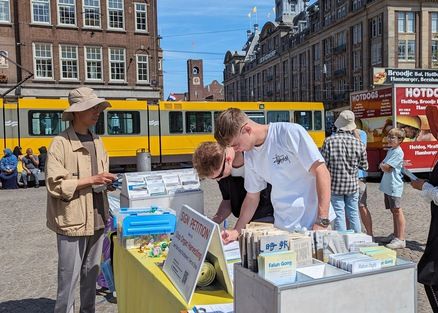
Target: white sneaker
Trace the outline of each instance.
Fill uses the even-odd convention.
[[[392,233],[386,237],[382,238],[380,241],[381,243],[386,244],[390,243],[394,238],[396,238],[394,234],[395,233]]]
[[[405,248],[406,246],[406,242],[405,240],[401,240],[398,238],[394,238],[390,243],[386,245],[387,248],[394,249],[398,249]]]

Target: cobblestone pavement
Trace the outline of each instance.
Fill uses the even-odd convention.
[[[45,188],[41,187],[37,189],[32,189],[8,191],[0,190],[0,313],[22,313],[53,312],[57,284],[56,280],[57,260],[55,235],[45,227],[45,216],[46,194]],[[406,185],[402,203],[407,222],[407,248],[398,252],[401,257],[417,262],[422,254],[426,240],[430,219],[429,204],[420,197],[418,192]],[[378,183],[368,183],[368,205],[373,217],[374,233],[377,239],[387,235],[392,232],[392,221],[390,212],[385,211],[383,207],[383,196],[378,190]],[[203,185],[205,202],[205,210],[208,216],[212,216],[220,201],[220,195],[215,181],[204,181]],[[109,302],[103,295],[97,295],[96,313],[117,313],[117,306]],[[417,284],[418,294],[418,313],[432,312],[430,308],[421,285]],[[232,219],[231,224],[236,220]]]

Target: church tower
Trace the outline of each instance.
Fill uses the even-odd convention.
[[[205,99],[204,94],[203,70],[203,64],[202,60],[195,60],[189,59],[187,62],[188,89],[188,101],[200,101]]]
[[[308,1],[302,0],[275,0],[275,3],[276,17],[275,21],[279,23],[292,24],[293,22],[294,17],[304,10],[305,8],[305,3]]]

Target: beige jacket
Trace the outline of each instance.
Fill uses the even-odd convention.
[[[92,190],[91,186],[76,191],[78,179],[92,176],[91,173],[91,157],[78,138],[73,128],[70,127],[54,138],[48,150],[46,165],[46,187],[48,191],[47,200],[47,227],[57,233],[62,235],[71,236],[89,236],[94,234],[94,218]],[[107,153],[104,148],[102,140],[98,136],[93,135],[96,150],[98,167],[98,173],[108,172],[109,166],[109,159]],[[104,209],[108,210],[108,201],[105,190],[104,199]]]

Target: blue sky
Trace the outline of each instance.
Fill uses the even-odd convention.
[[[275,0],[220,0],[158,0],[158,25],[159,33],[163,38],[161,42],[161,47],[164,51],[163,69],[164,73],[164,94],[165,100],[170,92],[183,92],[187,91],[186,59],[203,59],[204,71],[204,85],[208,84],[215,79],[222,83],[223,77],[223,62],[226,51],[241,50],[246,40],[246,31],[250,25],[248,14],[256,6],[259,29],[266,23],[268,14],[270,14],[270,20],[274,20],[273,8]],[[256,22],[256,14],[252,14],[251,25]],[[188,51],[188,53],[180,51]]]

